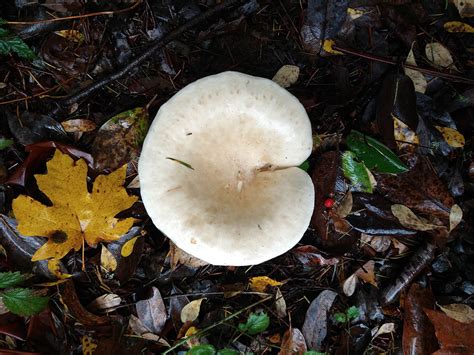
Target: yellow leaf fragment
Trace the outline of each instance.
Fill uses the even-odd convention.
[[[474,31],[474,27],[470,26],[469,24],[457,21],[449,21],[451,22],[446,22],[444,25],[444,29],[449,32],[454,33],[473,33]]]
[[[133,251],[134,247],[134,246],[136,242],[140,236],[137,236],[133,238],[124,243],[121,250],[121,254],[123,257],[127,257],[131,255]]]
[[[189,303],[183,307],[180,314],[180,318],[183,323],[196,321],[195,320],[198,318],[200,310],[201,304],[205,298],[201,298],[201,299],[194,300]]]
[[[465,304],[448,304],[450,305],[440,306],[441,310],[449,317],[459,322],[468,324],[474,321],[474,310],[469,306]]]
[[[108,272],[113,272],[116,270],[117,266],[117,261],[113,254],[105,247],[107,246],[102,245],[101,254],[101,266]]]
[[[365,13],[363,10],[355,8],[352,8],[348,7],[347,10],[347,14],[350,18],[351,20],[355,20],[359,18],[365,14]]]
[[[191,348],[194,346],[200,345],[200,340],[194,335],[197,334],[199,331],[198,327],[190,326],[185,333],[185,338],[189,338],[186,341],[187,346],[190,348]]]
[[[283,283],[270,278],[266,276],[256,276],[258,277],[254,277],[250,278],[250,282],[249,285],[252,290],[256,292],[265,292],[266,288],[269,286],[279,286],[283,285]]]
[[[49,259],[48,262],[47,267],[48,265],[48,270],[59,279],[66,279],[72,277],[73,275],[65,273],[64,274],[61,270],[61,266],[60,261],[59,259]]]
[[[335,55],[342,55],[345,54],[341,52],[333,49],[334,44],[335,46],[335,41],[331,39],[327,39],[329,40],[324,40],[323,45],[323,50],[328,53]]]
[[[35,175],[39,189],[53,202],[51,207],[46,206],[28,196],[21,195],[12,202],[13,211],[18,222],[18,231],[25,236],[43,236],[48,238],[47,242],[33,254],[32,261],[54,258],[59,259],[66,255],[72,248],[76,251],[80,250],[84,242],[91,246],[96,246],[100,241],[109,242],[117,240],[130,229],[133,224],[133,219],[129,218],[122,220],[115,219],[116,214],[132,206],[138,197],[128,195],[122,185],[125,178],[126,166],[119,169],[108,175],[101,175],[96,178],[90,194],[87,188],[87,163],[83,160],[74,161],[71,157],[56,150],[54,156],[47,164],[47,175]]]
[[[286,88],[296,83],[299,77],[300,71],[299,67],[294,65],[285,65],[280,68],[272,79],[272,81],[273,81],[280,85],[281,87]]]
[[[94,340],[90,337],[86,335],[85,334],[82,338],[82,343],[83,355],[92,355],[94,352],[98,345],[94,343]]]
[[[450,226],[449,231],[452,231],[461,221],[463,216],[463,212],[460,206],[456,204],[452,206],[451,209],[449,217],[449,224]]]
[[[76,30],[61,30],[59,31],[55,31],[54,33],[62,37],[67,39],[69,41],[75,42],[80,44],[82,43],[84,39],[84,35],[80,32]]]
[[[463,135],[458,131],[452,128],[439,126],[435,126],[438,131],[442,134],[444,139],[451,147],[458,148],[463,148],[465,144],[465,139]]]

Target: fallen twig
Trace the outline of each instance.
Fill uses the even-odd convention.
[[[150,59],[156,52],[185,32],[223,11],[236,4],[245,2],[245,0],[227,0],[222,3],[214,7],[201,14],[196,16],[186,23],[172,31],[162,38],[157,40],[150,48],[140,55],[136,57],[128,64],[119,70],[79,91],[58,104],[61,106],[49,114],[56,117],[61,110],[74,104],[87,97],[96,91],[113,82],[122,78],[133,69]]]

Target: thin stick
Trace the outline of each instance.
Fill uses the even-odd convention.
[[[232,6],[232,5],[245,2],[245,0],[228,0],[201,14],[194,17],[186,23],[172,31],[163,38],[156,41],[157,42],[142,54],[138,56],[120,70],[94,83],[74,94],[59,104],[63,107],[67,107],[74,104],[114,81],[118,80],[124,77],[132,70],[148,60],[159,50],[185,32]],[[56,111],[51,114],[56,114]]]
[[[409,69],[416,70],[422,73],[437,77],[440,77],[449,80],[462,83],[470,84],[474,84],[474,80],[463,77],[456,75],[447,73],[432,69],[424,68],[409,64],[403,64],[403,66]],[[363,58],[391,65],[398,65],[398,63],[388,58],[368,53],[360,52],[350,49],[344,48],[334,45],[331,47],[335,50],[348,54],[354,55]]]

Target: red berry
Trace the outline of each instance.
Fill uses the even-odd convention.
[[[334,206],[335,202],[335,200],[331,198],[327,198],[324,202],[324,206],[328,209],[332,208]]]

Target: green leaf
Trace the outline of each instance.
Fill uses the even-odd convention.
[[[226,348],[224,349],[222,349],[217,352],[217,355],[239,355],[239,352],[235,350]]]
[[[216,350],[215,347],[209,344],[204,344],[202,345],[198,345],[193,347],[185,353],[187,354],[185,355],[214,355],[216,354]]]
[[[0,38],[4,37],[11,34],[10,31],[6,30],[8,29],[0,28]]]
[[[349,179],[356,190],[364,192],[372,193],[373,189],[367,169],[364,163],[360,163],[355,160],[356,157],[355,154],[350,151],[345,151],[342,156],[342,166],[343,172],[345,177]]]
[[[5,19],[1,18],[0,19],[0,25],[6,24],[7,22]]]
[[[306,351],[302,354],[305,355],[326,355],[326,353],[325,352],[321,352],[310,350],[311,351]]]
[[[7,55],[11,53],[16,53],[20,57],[24,59],[31,60],[35,59],[36,57],[35,53],[29,48],[23,40],[18,37],[14,36],[15,37],[6,37],[0,39],[0,55]]]
[[[348,320],[351,320],[357,318],[360,314],[359,310],[356,306],[352,306],[346,310],[346,315]]]
[[[371,170],[373,169],[383,173],[394,173],[392,174],[401,173],[407,171],[408,169],[395,154],[387,147],[378,141],[356,130],[352,130],[346,139],[346,143],[352,152],[354,152],[358,159],[364,162],[366,167]]]
[[[11,139],[0,138],[0,150],[1,150],[5,149],[9,147],[13,144],[13,140]]]
[[[310,167],[309,163],[307,160],[303,162],[299,167],[301,169],[307,172],[308,172],[308,171]]]
[[[334,316],[335,321],[338,323],[345,323],[347,322],[347,318],[345,314],[343,313],[335,313]]]
[[[27,277],[23,275],[18,271],[14,272],[6,272],[0,273],[0,288],[5,288],[12,287],[19,284],[24,281]]]
[[[40,312],[45,309],[49,301],[49,297],[36,296],[31,289],[19,288],[14,289],[9,289],[4,291],[0,294],[2,298],[4,305],[13,313],[22,316],[28,316],[36,314]]]
[[[258,313],[251,313],[248,318],[246,323],[239,324],[239,330],[242,332],[246,332],[251,335],[255,335],[264,331],[267,329],[270,323],[270,319],[268,315],[264,312]]]

